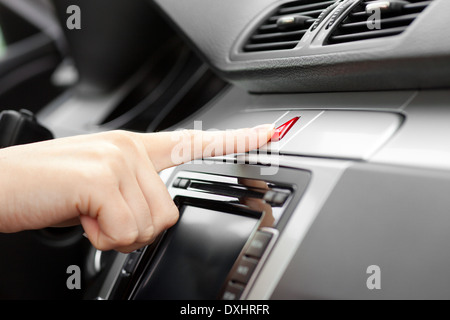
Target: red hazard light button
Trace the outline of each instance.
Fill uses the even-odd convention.
[[[292,119],[283,124],[277,128],[276,128],[274,133],[270,141],[273,142],[277,142],[281,140],[289,131],[293,126],[300,118],[301,117],[296,117]]]

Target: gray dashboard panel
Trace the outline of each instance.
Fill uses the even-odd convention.
[[[257,95],[248,93],[236,87],[225,94],[212,105],[179,125],[177,128],[193,128],[206,130],[217,129],[225,130],[253,126],[272,122],[276,127],[297,116],[301,117],[291,130],[282,141],[269,144],[266,148],[281,154],[324,157],[346,159],[367,159],[375,153],[381,146],[393,136],[401,125],[403,120],[403,109],[416,94],[412,92],[388,92],[350,93]]]
[[[233,86],[229,90],[198,112],[170,129],[184,128],[188,129],[193,127],[194,121],[202,121],[202,129],[231,129],[252,126],[249,122],[252,118],[248,113],[255,113],[260,111],[269,112],[275,111],[278,115],[289,111],[312,110],[348,110],[401,112],[416,95],[415,91],[399,91],[365,92],[319,93],[285,94],[252,94],[245,91],[245,89]],[[267,118],[273,121],[278,120],[274,117]],[[235,121],[227,120],[232,117]]]
[[[449,28],[447,14],[450,10],[450,2],[445,0],[435,0],[405,32],[397,36],[329,46],[314,45],[307,48],[287,50],[274,52],[270,60],[268,55],[237,60],[232,58],[236,47],[255,22],[271,8],[287,1],[253,0],[244,1],[198,0],[181,1],[173,0],[152,0],[183,33],[186,37],[210,65],[225,78],[244,89],[254,92],[318,92],[441,88],[450,86],[450,43],[448,39]]]
[[[447,247],[450,240],[450,199],[447,194],[450,187],[450,175],[447,171],[421,170],[400,167],[366,164],[356,164],[346,170],[318,215],[271,297],[274,299],[450,299],[450,283],[448,277],[448,271],[450,267],[450,252]],[[366,271],[373,265],[380,267],[380,289],[368,289],[367,282],[372,273]]]
[[[449,142],[450,132],[449,118],[450,118],[450,91],[425,91],[419,93],[416,97],[404,110],[408,117],[407,123],[389,143],[373,157],[372,161],[379,163],[419,167],[426,167],[450,170],[450,146]]]
[[[315,119],[299,130],[299,132],[285,142],[280,148],[280,153],[287,154],[317,156],[337,158],[368,159],[381,146],[392,137],[401,126],[403,117],[399,114],[384,112],[342,111],[344,110],[332,111],[327,110],[323,112]]]

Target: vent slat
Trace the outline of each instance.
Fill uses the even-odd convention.
[[[370,32],[355,33],[349,34],[339,35],[333,36],[330,38],[333,43],[339,43],[356,41],[361,40],[377,38],[389,36],[397,35],[405,31],[407,27],[397,27],[397,28],[374,30]]]
[[[392,25],[400,25],[398,24],[408,25],[415,19],[417,18],[418,14],[412,14],[410,15],[400,16],[389,18],[384,19],[380,22],[381,26],[382,27]],[[352,28],[364,28],[368,25],[366,21],[362,21],[360,22],[353,22],[345,23],[341,24],[340,28],[349,30]]]
[[[298,13],[296,12],[311,10],[324,9],[332,4],[336,1],[332,0],[334,1],[323,1],[325,2],[307,4],[291,7],[282,8],[277,12],[281,15],[293,13]]]
[[[287,49],[291,49],[295,47],[298,43],[298,41],[287,41],[283,42],[270,43],[254,44],[248,44],[244,46],[244,50],[249,52],[254,51],[278,50]]]
[[[255,42],[268,41],[274,41],[278,39],[281,41],[286,40],[300,40],[302,36],[306,33],[306,30],[297,30],[299,31],[283,32],[273,33],[259,34],[252,36],[251,40]]]
[[[367,4],[374,1],[364,1],[355,6],[347,16],[342,21],[331,34],[326,44],[334,44],[358,41],[391,36],[398,35],[404,32],[407,28],[432,1],[425,1],[409,0],[410,3],[405,4],[400,10],[397,9],[389,11],[381,11],[380,17],[380,21],[367,21],[372,18],[372,14],[367,13],[365,8]],[[371,23],[367,22],[375,22],[375,29],[373,29]]]
[[[323,1],[311,0],[302,0],[285,3],[276,9],[271,16],[267,17],[254,33],[248,38],[247,42],[242,48],[244,52],[250,52],[276,50],[286,50],[295,48],[306,33],[325,9],[334,4],[338,0],[327,0]],[[289,15],[296,15],[312,17],[304,22],[283,29],[277,25],[277,20],[281,17],[291,16]]]
[[[418,10],[423,11],[428,5],[432,3],[432,1],[431,0],[429,1],[422,1],[414,3],[412,3],[405,5],[404,10],[407,12],[409,12],[413,10]]]
[[[262,25],[259,29],[260,32],[274,32],[278,31],[278,26],[275,24],[269,24],[265,25]]]
[[[317,18],[323,10],[322,8],[321,10],[303,11],[299,11],[298,14],[299,14],[310,17]],[[281,17],[286,16],[286,14],[283,14],[279,15],[273,16],[267,21],[271,22],[275,22]]]

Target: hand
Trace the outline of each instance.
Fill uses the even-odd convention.
[[[263,145],[272,137],[274,127],[265,125],[250,129],[211,132],[190,130],[170,132],[142,134],[123,131],[116,131],[58,139],[37,143],[12,147],[0,150],[0,232],[15,232],[52,226],[80,223],[94,247],[100,250],[117,250],[123,252],[130,252],[151,243],[163,231],[176,223],[179,213],[158,173],[162,170],[198,158],[250,151]]]

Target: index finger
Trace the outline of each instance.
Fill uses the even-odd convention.
[[[144,135],[144,143],[146,146],[148,155],[157,171],[188,162],[192,160],[235,153],[242,153],[257,149],[266,144],[270,139],[274,132],[274,126],[271,124],[264,124],[256,127],[222,131],[183,130],[177,131],[147,134]]]

